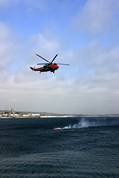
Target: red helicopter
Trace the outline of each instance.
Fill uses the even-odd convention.
[[[36,66],[38,67],[30,67],[31,70],[35,71],[44,72],[48,72],[49,71],[54,73],[55,71],[56,70],[60,67],[57,65],[70,65],[68,64],[58,63],[54,63],[54,61],[58,55],[57,53],[55,56],[51,61],[51,62],[46,59],[38,54],[36,54],[37,56],[41,58],[45,61],[47,62],[43,63],[39,63],[36,65],[44,65],[42,67]]]

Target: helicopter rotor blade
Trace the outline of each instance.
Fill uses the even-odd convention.
[[[51,64],[53,62],[58,55],[57,53],[53,59],[52,58]]]
[[[36,54],[36,55],[44,60],[49,63],[49,61],[43,57],[38,54]]]
[[[49,63],[39,63],[36,65],[44,65]]]
[[[71,64],[60,63],[56,63],[59,65],[69,65]]]

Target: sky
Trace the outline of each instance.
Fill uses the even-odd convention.
[[[0,0],[0,108],[1,110],[13,108],[18,111],[51,112],[55,113],[76,114],[118,114],[119,112],[118,106],[119,106],[119,36],[119,1],[115,0],[34,0]],[[38,63],[43,61],[35,55],[37,53],[50,60],[57,54],[56,62],[65,63],[69,63],[69,66],[62,66],[57,70],[55,74],[49,73],[42,73],[34,72],[29,69],[29,66],[34,66]]]

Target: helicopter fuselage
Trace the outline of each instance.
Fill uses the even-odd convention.
[[[30,67],[33,71],[46,72],[48,72],[49,71],[54,73],[55,71],[56,70],[60,67],[55,63],[51,63],[53,64],[47,64],[41,67]]]

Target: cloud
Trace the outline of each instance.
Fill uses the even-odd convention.
[[[111,28],[112,23],[114,26],[114,22],[118,23],[115,18],[118,14],[119,16],[119,2],[115,0],[87,0],[82,9],[79,13],[79,14],[76,18],[76,23],[78,27],[80,30],[84,30],[93,34],[98,34],[96,33],[104,32],[110,28]]]
[[[58,52],[60,48],[60,44],[57,39],[53,38],[55,37],[53,36],[49,33],[45,32],[47,33],[40,33],[36,35],[34,35],[32,42],[34,46],[34,50],[40,50],[38,51],[42,54],[47,54],[49,56],[52,54],[53,55]]]
[[[14,39],[10,30],[4,23],[0,23],[0,69],[3,70],[7,69],[8,67],[8,66],[13,59],[15,57],[13,57],[16,47],[16,45]]]
[[[77,50],[64,50],[63,45],[54,35],[46,32],[42,33],[35,34],[31,39],[31,43],[28,52],[26,52],[24,60],[24,67],[20,66],[18,62],[21,54],[14,53],[15,47],[20,45],[18,40],[16,45],[13,39],[13,34],[6,24],[1,23],[0,28],[0,56],[5,59],[0,61],[1,74],[0,79],[0,107],[4,109],[4,108],[8,108],[13,107],[18,110],[23,110],[42,111],[64,113],[114,113],[118,112],[118,108],[115,105],[115,101],[118,106],[119,90],[118,80],[119,76],[119,46],[117,45],[110,47],[105,48],[98,42],[92,42]],[[53,57],[58,51],[62,54],[62,59],[60,55],[57,61],[70,63],[70,66],[61,68],[57,71],[55,75],[50,73],[42,74],[36,73],[32,71],[28,68],[31,63],[37,63],[40,59],[35,56],[35,52],[37,52],[48,59]],[[16,65],[20,69],[14,72],[12,65]],[[27,58],[27,54],[31,58]],[[7,48],[8,53],[5,52]],[[23,40],[21,44],[24,44]],[[21,53],[25,53],[22,50]],[[15,57],[15,61],[13,57]]]
[[[33,73],[30,69],[25,66],[24,67],[26,68],[21,68],[18,70],[14,72],[14,65],[19,65],[18,59],[20,58],[20,53],[19,55],[15,53],[14,54],[14,50],[18,44],[14,43],[12,34],[9,28],[5,24],[1,24],[0,27],[1,36],[0,37],[1,41],[0,48],[0,55],[4,60],[0,60],[0,67],[3,68],[1,72],[0,81],[0,100],[0,104],[1,108],[7,107],[8,108],[12,106],[16,109],[23,110],[23,109],[28,110],[32,109],[38,111],[40,106],[41,109],[46,108],[45,107],[50,110],[53,111],[53,106],[48,106],[50,102],[54,100],[55,103],[56,101],[57,95],[62,97],[65,95],[66,91],[67,82],[65,82],[61,80],[57,80],[57,75],[56,77],[51,74],[45,74]],[[40,52],[48,55],[48,57],[52,54],[53,54],[52,58],[59,47],[59,43],[55,39],[51,39],[48,34],[48,36],[43,34],[38,34],[35,39],[33,36],[33,45],[35,44],[37,49],[40,49]],[[15,61],[12,57],[13,56],[14,56],[16,60],[17,56],[19,58]],[[34,56],[31,61],[34,61],[35,55],[34,51]],[[27,63],[27,67],[28,65],[28,59],[26,59]],[[35,104],[36,102],[37,106],[36,108]],[[31,60],[30,58],[29,63]],[[17,43],[19,43],[18,40]],[[11,45],[8,44],[10,43]]]
[[[85,81],[86,85],[89,87],[95,88],[100,86],[100,88],[106,86],[104,87],[108,90],[110,84],[110,88],[113,88],[114,91],[114,86],[117,86],[117,79],[119,75],[119,46],[117,45],[114,46],[109,48],[110,47],[102,47],[100,43],[90,43],[86,48],[86,46],[77,51],[76,55],[79,60],[78,62],[77,60],[77,71],[79,68],[79,75],[77,75],[77,79],[79,76],[79,80],[83,82]],[[81,78],[80,76],[81,74]]]
[[[119,87],[118,83],[119,73],[119,64],[118,57],[119,59],[118,45],[111,48],[104,48],[98,43],[92,43],[79,50],[75,50],[71,52],[66,51],[64,52],[65,56],[70,56],[70,62],[74,63],[74,59],[78,59],[75,61],[76,65],[72,65],[70,69],[67,69],[68,73],[67,77],[61,78],[62,73],[57,72],[55,76],[48,74],[39,75],[35,73],[31,74],[29,79],[29,74],[25,75],[24,74],[19,76],[21,81],[14,87],[16,87],[15,91],[19,91],[23,95],[25,99],[24,106],[27,110],[31,107],[30,98],[32,102],[32,106],[33,110],[39,110],[40,107],[43,111],[45,107],[47,111],[54,111],[62,113],[64,112],[71,113],[113,113],[118,112],[118,108],[115,106],[115,102],[119,104],[118,97],[119,99],[119,91],[118,93]],[[38,45],[40,44],[42,51],[46,55],[47,44],[47,40],[42,40],[38,40]],[[57,45],[51,45],[51,51],[53,52],[57,49]],[[55,40],[50,40],[51,44],[59,44],[60,47],[60,42],[54,43]],[[44,38],[47,39],[43,33],[42,35]],[[65,69],[64,77],[67,73]],[[42,44],[44,44],[43,49],[42,48]],[[41,43],[41,41],[44,41],[44,43]],[[54,104],[57,103],[57,105]]]

